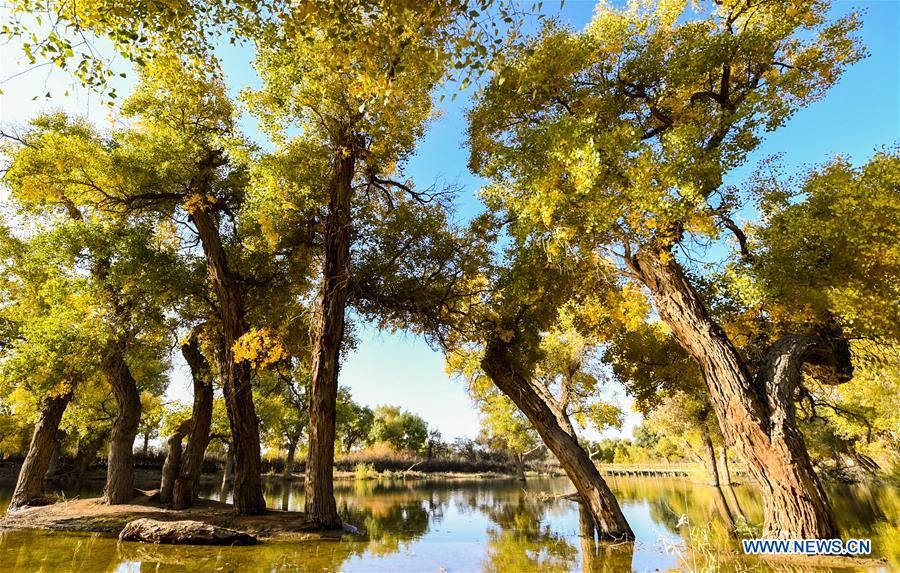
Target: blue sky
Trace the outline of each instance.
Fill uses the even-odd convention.
[[[900,1],[890,0],[870,2],[836,2],[832,9],[833,16],[862,9],[864,23],[862,37],[871,56],[850,69],[824,100],[796,114],[786,126],[768,137],[746,166],[731,175],[732,182],[740,182],[762,158],[783,153],[782,164],[790,171],[828,160],[840,153],[860,164],[880,148],[900,142]],[[368,325],[358,325],[360,344],[347,358],[341,370],[341,384],[350,387],[356,400],[369,405],[394,404],[418,413],[449,439],[462,435],[473,437],[478,433],[478,421],[461,381],[452,380],[444,372],[443,357],[413,335],[384,333]],[[60,108],[88,116],[99,123],[113,121],[95,97],[76,87],[63,73],[48,73],[47,69],[34,70],[5,81],[26,69],[20,61],[22,54],[14,43],[0,47],[0,80],[4,80],[0,97],[0,122],[5,125],[22,123],[45,109]],[[468,172],[465,146],[465,111],[471,94],[462,94],[454,103],[445,98],[439,118],[435,119],[406,170],[421,187],[438,180],[457,183],[462,190],[457,202],[459,219],[465,220],[481,209],[476,193],[483,182]],[[220,51],[233,93],[258,83],[250,65],[250,47],[227,47]],[[568,1],[558,17],[574,28],[581,29],[590,19],[595,3],[591,1]],[[177,363],[170,397],[186,399],[190,396],[186,366]],[[628,435],[640,417],[631,413],[621,433]],[[627,408],[628,402],[620,388],[609,389]],[[249,134],[257,132],[252,118],[246,118],[243,125]],[[122,80],[121,92],[126,91],[131,79]],[[50,101],[41,96],[49,90],[54,96]],[[61,94],[68,88],[72,95],[65,97]],[[544,9],[551,11],[552,1]]]

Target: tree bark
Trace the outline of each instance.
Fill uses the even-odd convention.
[[[107,436],[105,431],[95,435],[86,441],[79,442],[78,449],[76,454],[77,466],[73,484],[76,490],[81,488],[86,474],[95,459],[100,451]]]
[[[345,309],[347,302],[350,271],[351,215],[355,156],[352,152],[345,155],[340,153],[335,160],[335,169],[325,227],[325,246],[320,308],[317,313],[313,340],[310,394],[310,415],[309,448],[305,474],[305,511],[308,519],[322,528],[336,528],[341,526],[333,491],[334,448],[339,359],[345,324]]]
[[[58,464],[62,451],[62,436],[66,433],[59,429],[54,436],[54,444],[50,460],[46,471],[44,475],[44,481],[46,482],[51,480],[56,472]]]
[[[517,477],[518,481],[522,482],[526,482],[524,455],[521,453],[517,452],[513,454],[516,464]]]
[[[239,285],[230,271],[218,227],[206,207],[198,207],[190,213],[198,231],[204,251],[208,273],[217,296],[219,318],[222,324],[224,351],[219,359],[226,405],[231,428],[234,459],[234,506],[237,514],[252,515],[265,513],[265,501],[262,491],[259,429],[252,394],[252,373],[250,365],[246,362],[235,363],[233,352],[234,343],[247,332],[243,297]]]
[[[162,503],[167,503],[171,502],[175,482],[178,478],[181,472],[182,464],[182,441],[185,435],[190,432],[192,425],[192,420],[184,421],[166,441],[166,456],[162,470],[162,474],[159,493],[159,498]]]
[[[24,463],[21,468],[13,495],[9,505],[9,512],[26,505],[33,500],[43,496],[44,479],[56,445],[56,437],[62,417],[72,397],[72,392],[70,391],[60,396],[46,398],[41,405],[39,415]]]
[[[849,370],[849,349],[836,346],[818,337],[788,336],[773,344],[754,377],[748,365],[722,329],[708,314],[705,305],[671,254],[642,249],[633,257],[633,266],[653,296],[660,318],[668,325],[679,344],[700,364],[712,402],[727,442],[737,449],[760,486],[764,504],[765,522],[763,536],[769,538],[837,538],[838,531],[824,491],[813,469],[801,434],[796,424],[793,398],[804,363],[827,364],[843,380]]]
[[[179,478],[191,482],[180,487],[191,487],[191,500],[187,503],[189,508],[192,501],[197,498],[199,490],[197,486],[201,475],[205,452],[209,442],[214,394],[213,395],[212,373],[209,362],[200,350],[197,331],[195,329],[181,349],[182,353],[192,372],[193,390],[192,426],[188,435],[188,443],[184,454]],[[184,498],[178,501],[185,502]]]
[[[718,487],[719,483],[718,471],[717,467],[715,449],[706,426],[705,422],[701,422],[699,430],[701,439],[701,446],[703,454],[703,464],[707,472],[708,485]]]
[[[144,433],[143,436],[143,443],[141,453],[143,458],[146,458],[148,453],[149,443],[149,433]]]
[[[511,399],[526,416],[538,432],[544,443],[555,455],[588,508],[599,530],[601,539],[618,540],[634,540],[634,535],[624,516],[618,503],[596,467],[579,444],[576,437],[565,430],[565,426],[542,398],[537,394],[525,375],[518,371],[508,346],[492,340],[487,347],[480,366],[498,388]]]
[[[285,465],[283,471],[283,480],[288,481],[293,479],[293,467],[296,453],[297,439],[293,439],[289,442]]]
[[[234,456],[230,445],[227,445],[227,450],[222,481],[220,489],[220,500],[224,503],[232,478],[232,474],[234,463]]]
[[[117,413],[114,421],[110,438],[106,484],[103,497],[105,503],[112,505],[128,503],[133,498],[134,478],[133,450],[141,415],[140,395],[136,381],[124,359],[125,344],[121,340],[109,344],[101,363],[101,370],[112,387],[117,407]]]

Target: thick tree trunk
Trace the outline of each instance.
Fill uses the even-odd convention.
[[[517,452],[513,454],[516,464],[517,479],[522,482],[526,482],[524,455],[521,453]]]
[[[230,271],[218,227],[206,208],[201,207],[191,211],[191,217],[197,228],[204,250],[208,273],[217,295],[218,311],[222,323],[224,351],[220,359],[220,371],[223,378],[224,395],[232,434],[232,446],[234,454],[234,506],[237,513],[245,515],[262,514],[265,510],[265,501],[262,491],[259,429],[252,394],[252,373],[250,365],[246,362],[235,363],[232,345],[247,332],[243,298],[239,285]]]
[[[602,539],[617,540],[634,540],[634,535],[624,516],[618,503],[596,467],[579,444],[576,437],[564,428],[568,425],[562,423],[548,405],[535,391],[526,377],[517,370],[508,346],[493,341],[488,344],[481,365],[484,371],[498,388],[508,396],[526,416],[541,436],[544,443],[555,455],[566,472],[595,521]]]
[[[191,488],[190,501],[186,501],[183,494],[179,496],[179,505],[186,503],[188,508],[197,497],[199,490],[198,485],[202,470],[204,455],[209,442],[214,397],[213,392],[212,373],[209,363],[200,350],[197,331],[195,330],[181,348],[182,353],[192,372],[193,392],[192,426],[188,435],[188,443],[184,453],[179,478],[190,483],[179,484],[181,488]]]
[[[108,432],[104,431],[96,435],[85,441],[80,441],[76,455],[76,470],[73,483],[76,490],[82,487],[86,474],[102,448]]]
[[[185,435],[190,432],[192,425],[192,420],[184,421],[166,441],[166,457],[163,466],[159,494],[159,500],[163,503],[167,503],[171,502],[175,483],[181,473],[182,463],[182,441]]]
[[[103,496],[105,503],[112,505],[128,503],[133,498],[134,478],[133,450],[141,415],[140,394],[135,380],[124,359],[124,342],[114,342],[109,345],[102,360],[101,368],[104,375],[112,387],[117,407],[117,414],[114,421],[110,439],[108,459],[107,478]]]
[[[59,396],[45,399],[42,404],[27,455],[21,468],[13,495],[9,505],[10,511],[29,504],[32,500],[43,496],[44,479],[51,461],[51,457],[56,446],[56,437],[61,419],[72,397],[71,391]]]
[[[336,528],[341,526],[333,491],[333,469],[339,358],[344,332],[350,265],[352,183],[355,167],[355,156],[351,153],[336,158],[328,212],[325,224],[325,246],[320,308],[317,313],[313,340],[310,394],[310,415],[309,448],[305,474],[305,510],[307,518],[322,528]]]
[[[62,453],[62,445],[63,437],[66,433],[59,429],[54,436],[54,445],[48,466],[44,476],[44,481],[46,482],[51,480],[56,472],[59,460]]]
[[[831,509],[810,461],[802,436],[796,424],[793,397],[804,363],[828,358],[827,353],[842,359],[835,367],[841,377],[846,376],[849,354],[846,349],[835,348],[825,349],[828,344],[817,337],[788,336],[773,345],[755,377],[720,326],[710,318],[702,301],[670,254],[642,250],[633,258],[634,267],[652,294],[660,317],[670,328],[680,345],[699,363],[709,390],[712,403],[728,443],[736,447],[759,484],[764,502],[765,523],[763,536],[770,538],[837,538],[838,532]]]
[[[701,450],[703,453],[703,464],[707,472],[707,477],[708,485],[718,487],[719,481],[715,450],[707,428],[705,422],[700,424]]]
[[[283,480],[288,481],[293,479],[293,469],[296,451],[297,439],[293,439],[289,442],[285,465],[283,471]]]

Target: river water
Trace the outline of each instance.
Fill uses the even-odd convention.
[[[632,544],[597,544],[587,534],[577,502],[547,497],[574,491],[566,478],[533,478],[524,485],[508,479],[460,481],[373,480],[336,483],[336,494],[344,519],[366,531],[366,538],[225,548],[152,546],[119,542],[103,535],[18,531],[0,532],[0,572],[245,572],[333,571],[498,572],[539,571],[773,571],[900,571],[900,491],[887,486],[836,486],[829,488],[844,538],[871,538],[874,552],[888,561],[873,566],[833,568],[764,563],[754,559],[737,559],[728,549],[735,546],[723,534],[715,489],[686,478],[610,478],[610,483],[638,540]],[[274,480],[265,487],[269,507],[302,510],[302,480],[286,486]],[[759,498],[751,486],[738,486],[728,493],[728,506],[737,506],[750,523],[762,521]],[[6,510],[11,484],[0,484],[0,511]],[[219,499],[219,493],[209,488],[203,496]],[[95,495],[99,492],[81,491],[82,496]]]

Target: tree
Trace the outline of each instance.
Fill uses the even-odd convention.
[[[140,122],[112,134],[111,145],[103,146],[100,138],[80,123],[63,140],[80,146],[95,157],[82,157],[71,166],[78,174],[60,174],[60,179],[70,182],[68,188],[93,209],[127,220],[152,221],[175,241],[200,239],[210,294],[205,288],[184,289],[182,284],[166,292],[186,292],[205,301],[214,315],[220,352],[213,352],[222,381],[231,422],[236,465],[235,478],[235,508],[240,513],[258,513],[264,509],[260,480],[259,435],[251,392],[252,368],[249,362],[235,360],[234,348],[244,335],[254,336],[246,308],[248,297],[279,279],[277,251],[244,249],[259,228],[251,222],[239,222],[231,215],[240,208],[248,178],[246,167],[234,158],[247,157],[233,126],[232,106],[225,96],[223,83],[190,74],[176,58],[154,60],[154,64],[145,68],[141,85],[123,107],[124,115],[139,115]],[[111,360],[106,364],[109,375],[120,374],[127,380],[123,361]],[[193,236],[185,238],[172,231],[171,220],[182,222]],[[126,447],[114,430],[116,452]],[[179,277],[177,261],[172,261],[167,270]],[[112,348],[119,352],[121,343]]]
[[[164,331],[167,326],[163,310],[172,303],[167,281],[175,258],[171,244],[165,242],[144,222],[116,221],[93,207],[80,184],[59,170],[82,169],[84,174],[102,171],[104,163],[103,142],[83,123],[56,114],[37,118],[27,132],[6,139],[5,151],[11,162],[4,179],[13,197],[35,220],[49,223],[51,231],[47,238],[57,241],[55,254],[43,253],[47,262],[57,257],[58,264],[78,278],[86,271],[88,278],[79,278],[90,293],[75,308],[83,311],[88,304],[100,318],[98,326],[84,331],[98,337],[83,358],[95,362],[97,371],[108,381],[116,398],[117,414],[111,433],[107,482],[104,497],[111,504],[128,502],[133,492],[132,450],[140,418],[140,385],[159,386],[166,366]],[[48,429],[56,425],[66,406],[57,401],[46,404],[54,406],[53,424],[40,426]],[[63,374],[57,381],[73,388],[75,381]]]
[[[415,414],[394,406],[380,406],[374,409],[374,416],[369,438],[373,442],[385,442],[398,451],[407,450],[418,453],[422,452],[428,436],[428,425],[422,418]]]
[[[343,452],[349,452],[358,446],[370,445],[371,432],[374,421],[374,412],[367,406],[361,405],[353,401],[350,391],[346,388],[340,388],[338,394],[336,429],[337,439]]]
[[[381,1],[294,6],[285,10],[278,30],[257,43],[256,67],[263,81],[263,89],[244,95],[280,146],[278,156],[292,178],[287,186],[273,190],[280,196],[273,204],[289,206],[284,221],[296,220],[293,206],[302,201],[321,206],[321,274],[311,356],[309,453],[306,468],[305,513],[323,528],[340,526],[332,483],[339,362],[345,327],[345,313],[352,283],[351,252],[359,212],[380,198],[391,204],[404,195],[426,203],[433,200],[429,193],[417,191],[402,175],[402,163],[411,153],[432,112],[432,91],[457,61],[464,70],[487,55],[478,15],[493,2],[452,0],[414,6]],[[299,127],[301,134],[289,140],[285,135],[289,127]]]
[[[741,198],[723,185],[723,177],[759,145],[763,131],[778,128],[800,107],[819,99],[863,53],[854,34],[859,25],[855,14],[826,23],[824,2],[798,3],[786,1],[752,6],[742,2],[724,2],[712,7],[704,19],[681,20],[682,4],[633,5],[621,11],[602,6],[583,34],[548,26],[528,48],[509,55],[506,67],[493,79],[471,117],[472,167],[495,182],[486,193],[489,204],[509,212],[515,235],[532,235],[560,253],[575,249],[607,253],[624,277],[648,288],[659,315],[681,346],[699,363],[727,440],[737,448],[764,492],[766,537],[836,537],[836,525],[795,423],[793,396],[804,365],[820,366],[819,373],[838,383],[849,379],[849,349],[839,322],[823,320],[802,330],[779,332],[753,355],[740,351],[741,341],[725,331],[693,270],[686,270],[677,253],[688,249],[692,239],[718,238],[721,227],[733,232],[743,245],[746,235],[731,217]]]
[[[608,281],[609,276],[595,258],[562,265],[547,259],[539,245],[523,242],[510,246],[506,259],[486,267],[478,289],[445,347],[448,353],[473,352],[481,354],[479,367],[490,379],[524,414],[563,467],[596,522],[602,537],[609,539],[633,539],[633,534],[608,486],[580,443],[569,418],[575,380],[571,369],[567,370],[568,376],[542,364],[547,352],[544,335],[556,327],[577,332],[589,339],[602,340],[610,334],[609,330],[628,314],[620,309],[629,307],[629,294]],[[551,356],[548,365],[559,364],[559,356]],[[608,312],[614,301],[622,305],[612,313]],[[548,385],[558,389],[556,396],[548,389]],[[604,294],[595,296],[593,287]]]

